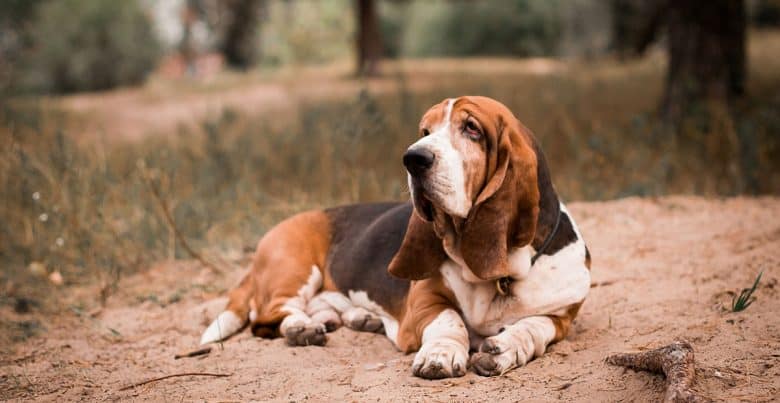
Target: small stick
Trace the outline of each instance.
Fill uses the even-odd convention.
[[[192,357],[209,354],[212,349],[209,345],[209,347],[207,347],[181,354],[176,354],[173,359],[187,358]]]
[[[607,357],[606,362],[610,364],[654,373],[665,374],[667,381],[664,402],[708,402],[708,399],[698,395],[691,389],[695,377],[694,354],[692,346],[686,341],[677,341],[669,345],[650,351],[636,353],[618,354]]]
[[[204,373],[192,372],[190,373],[185,373],[173,374],[155,378],[150,379],[133,384],[118,389],[118,391],[122,391],[130,389],[150,383],[158,381],[175,377],[192,376],[199,376],[222,377],[228,377],[233,374]]]
[[[205,259],[202,255],[196,252],[189,244],[177,226],[169,209],[167,202],[162,196],[159,190],[153,183],[145,169],[141,169],[141,173],[143,178],[159,205],[163,213],[165,219],[167,223],[173,231],[175,237],[186,251],[194,258],[217,274],[223,274],[223,272],[213,264]]]

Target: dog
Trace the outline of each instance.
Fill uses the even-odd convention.
[[[411,373],[422,378],[435,379],[463,376],[469,368],[483,376],[497,376],[543,354],[549,344],[564,339],[590,288],[590,254],[574,220],[556,194],[543,153],[531,132],[502,103],[479,95],[447,99],[429,109],[419,121],[420,138],[403,155],[412,202],[358,204],[300,213],[278,224],[259,241],[249,274],[229,294],[228,305],[202,334],[201,345],[223,340],[248,324],[256,337],[284,337],[291,346],[325,345],[328,333],[342,326],[359,331],[383,333],[404,353],[416,352]]]

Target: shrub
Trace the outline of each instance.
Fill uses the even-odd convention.
[[[301,64],[313,64],[350,57],[352,49],[352,32],[354,25],[354,17],[351,9],[352,3],[346,0],[332,0],[330,1],[304,2],[269,2],[267,9],[268,14],[262,23],[260,38],[260,63],[268,65]]]
[[[405,53],[411,56],[445,56],[488,55],[537,56],[554,54],[561,35],[561,22],[557,1],[531,0],[515,0],[511,1],[491,2],[456,1],[444,2],[416,2],[410,11],[411,17],[404,41]]]
[[[67,92],[103,90],[118,86],[141,83],[155,66],[159,53],[159,47],[150,22],[137,1],[71,0],[46,1],[37,9],[37,15],[29,26],[32,43],[32,48],[25,58],[25,68],[18,70],[23,89],[39,92]]]

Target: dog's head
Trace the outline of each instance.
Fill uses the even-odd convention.
[[[429,109],[424,115],[419,125],[420,139],[409,147],[403,158],[415,211],[410,220],[404,242],[389,267],[390,273],[401,278],[420,279],[433,275],[446,257],[442,242],[460,253],[465,263],[477,278],[487,281],[508,275],[507,253],[510,247],[526,245],[534,239],[539,208],[539,188],[537,182],[538,159],[532,135],[503,104],[487,97],[467,96],[447,100]]]

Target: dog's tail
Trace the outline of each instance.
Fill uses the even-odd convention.
[[[250,321],[250,303],[255,293],[254,281],[250,273],[246,275],[238,286],[230,292],[227,306],[208,327],[201,336],[200,343],[201,345],[223,340],[231,336],[241,330]]]

